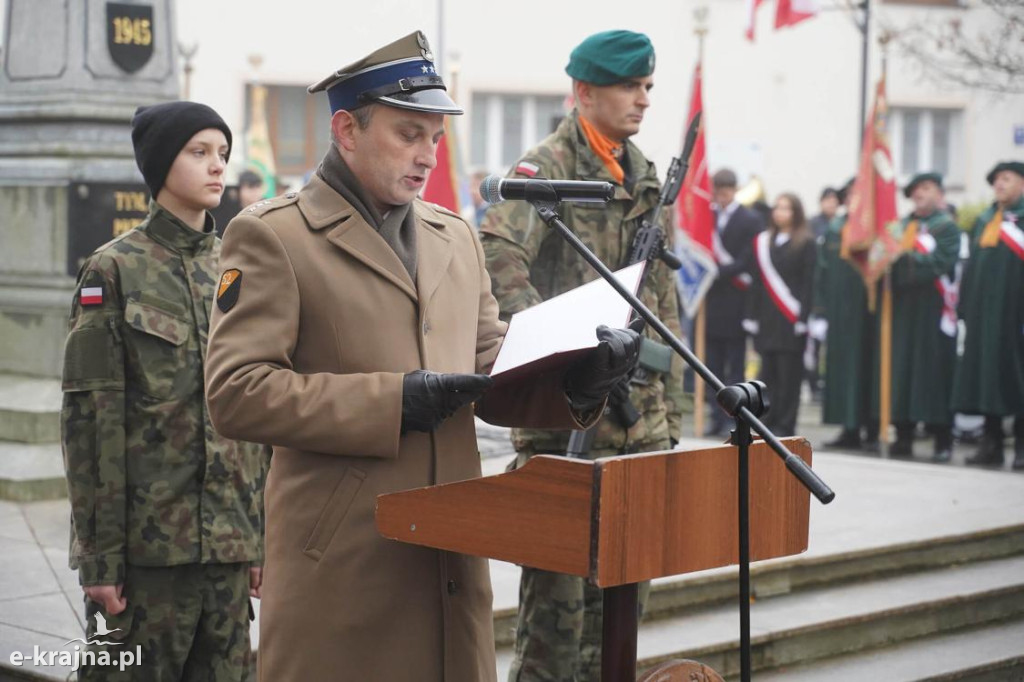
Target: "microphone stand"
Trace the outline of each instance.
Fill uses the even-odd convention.
[[[739,551],[741,632],[740,637],[741,682],[749,682],[751,678],[749,545],[749,446],[752,440],[751,431],[756,432],[784,462],[787,469],[823,504],[829,504],[836,495],[802,459],[787,450],[779,440],[759,419],[768,406],[764,383],[748,382],[728,387],[699,360],[636,295],[619,282],[609,268],[574,234],[557,213],[558,197],[553,187],[540,181],[532,185],[524,199],[533,205],[544,222],[559,233],[630,305],[695,372],[715,390],[718,403],[736,421],[731,442],[738,447],[739,465]],[[605,589],[602,655],[602,682],[621,682],[625,679],[633,680],[636,674],[637,602],[637,585],[625,585]]]

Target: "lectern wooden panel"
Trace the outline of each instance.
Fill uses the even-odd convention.
[[[590,578],[603,588],[738,563],[737,458],[733,445],[699,450],[649,453],[590,461],[538,455],[514,472],[378,497],[376,517],[379,534],[391,539]],[[759,441],[750,447],[751,560],[759,560],[801,553],[807,548],[810,495],[766,444]],[[811,465],[811,445],[803,438],[782,439],[787,448]]]

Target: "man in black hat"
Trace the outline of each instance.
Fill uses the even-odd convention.
[[[924,423],[934,437],[933,462],[948,462],[952,454],[952,416],[950,400],[956,357],[956,310],[958,285],[957,266],[960,250],[960,230],[949,213],[942,209],[944,204],[941,174],[923,173],[914,176],[904,189],[904,195],[914,202],[915,210],[901,221],[903,253],[892,267],[893,308],[891,410],[892,421],[896,428],[897,438],[889,453],[894,457],[911,457],[916,423]]]
[[[153,196],[144,223],[96,250],[82,266],[73,303],[63,369],[62,439],[72,516],[71,563],[86,594],[87,645],[80,679],[113,680],[247,680],[250,672],[249,597],[260,595],[263,525],[262,491],[267,462],[260,448],[223,437],[214,430],[207,413],[203,386],[209,305],[215,294],[220,246],[209,211],[220,205],[232,134],[220,116],[204,104],[174,102],[138,109],[131,126],[136,161]],[[105,655],[118,659],[120,651],[142,654],[124,669],[102,663]]]
[[[977,451],[967,462],[973,464],[1002,466],[1004,457],[1002,419],[1014,415],[1014,469],[1024,469],[1024,161],[1008,161],[997,164],[986,177],[995,194],[995,202],[976,221],[972,229],[970,256],[965,270],[959,312],[966,325],[965,347],[955,375],[952,406],[955,412],[985,415],[984,432]]]
[[[315,175],[300,191],[256,204],[234,219],[225,233],[221,286],[213,311],[208,372],[210,416],[221,431],[274,446],[274,463],[267,482],[267,560],[261,607],[260,676],[266,680],[380,680],[416,682],[487,682],[496,676],[489,567],[484,559],[386,540],[375,531],[374,514],[377,495],[477,477],[481,474],[473,413],[497,424],[579,429],[595,421],[610,389],[635,366],[640,342],[633,331],[601,328],[599,345],[574,366],[490,390],[489,372],[505,334],[474,228],[453,212],[416,199],[434,166],[445,115],[463,113],[448,96],[424,35],[417,31],[330,75],[309,90],[328,93],[333,141]]]

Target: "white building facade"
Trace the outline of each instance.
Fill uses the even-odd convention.
[[[590,33],[619,27],[649,34],[658,55],[652,104],[635,142],[664,170],[681,143],[698,49],[694,11],[705,7],[707,32],[703,48],[705,118],[710,168],[733,167],[744,181],[757,174],[770,196],[792,190],[814,205],[822,186],[840,184],[856,172],[860,133],[861,13],[840,0],[821,0],[821,14],[794,27],[773,30],[774,2],[765,2],[759,11],[755,43],[744,37],[746,0],[530,1],[511,5],[462,0],[378,0],[372,3],[341,3],[318,0],[178,0],[178,36],[183,46],[197,46],[189,85],[191,98],[209,104],[222,113],[240,140],[247,124],[247,87],[256,81],[270,88],[269,120],[279,173],[296,182],[315,167],[327,144],[329,112],[326,97],[305,95],[305,86],[380,46],[419,28],[428,34],[455,97],[467,111],[456,126],[464,167],[503,173],[514,159],[548,133],[564,112],[571,83],[563,71],[571,49]],[[946,176],[950,199],[956,203],[986,201],[991,196],[984,175],[999,160],[1024,158],[1024,96],[970,91],[932,82],[892,48],[887,60],[893,155],[901,182],[918,171],[938,170]],[[881,29],[959,18],[967,30],[995,21],[976,0],[873,1],[868,83],[869,101],[882,67]],[[232,165],[244,166],[244,154],[236,154]]]

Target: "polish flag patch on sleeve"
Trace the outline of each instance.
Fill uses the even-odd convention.
[[[535,177],[539,170],[539,166],[526,161],[520,161],[516,167],[515,172],[530,177]]]
[[[102,305],[103,301],[103,287],[82,287],[80,294],[80,304],[83,306],[93,306]]]

